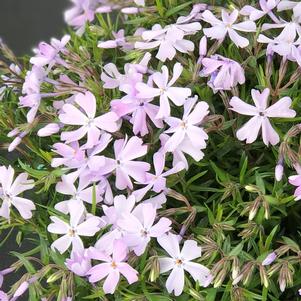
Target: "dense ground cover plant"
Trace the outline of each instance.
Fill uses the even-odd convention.
[[[11,250],[16,262],[0,271],[0,285],[14,273],[20,278],[7,292],[0,291],[0,301],[16,300],[21,296],[33,300],[207,300],[298,300],[301,285],[300,214],[301,183],[300,150],[300,123],[301,5],[292,1],[218,1],[148,0],[144,1],[72,0],[73,6],[64,15],[71,30],[60,40],[52,39],[50,43],[40,42],[32,58],[16,58],[7,46],[1,41],[0,124],[1,128],[0,207],[0,231],[5,238],[0,246],[4,245],[9,236],[15,234],[19,246],[25,238],[32,241],[32,249],[24,253]]]

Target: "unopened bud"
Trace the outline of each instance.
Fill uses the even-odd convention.
[[[139,13],[139,9],[136,7],[126,7],[122,9],[121,12],[125,14],[135,14]]]
[[[268,254],[266,258],[263,260],[262,265],[264,266],[269,265],[275,261],[277,257],[277,254],[275,252],[271,252],[273,253]]]
[[[37,134],[40,137],[44,137],[51,136],[51,135],[59,132],[60,128],[58,124],[54,123],[51,123],[47,125],[39,130]]]
[[[277,181],[281,181],[282,177],[283,177],[284,169],[283,164],[279,164],[279,162],[276,166],[275,171],[275,177]]]

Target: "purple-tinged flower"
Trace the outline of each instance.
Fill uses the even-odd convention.
[[[277,7],[278,12],[279,11],[288,10],[293,10],[293,14],[295,19],[298,21],[300,20],[298,20],[301,16],[301,3],[298,1],[289,1],[284,0],[280,1]]]
[[[203,68],[200,73],[200,76],[212,76],[208,82],[208,86],[212,88],[214,92],[221,90],[230,90],[239,84],[245,84],[245,77],[244,70],[239,63],[233,60],[224,57],[220,55],[214,55],[209,58],[203,58],[201,62]]]
[[[175,174],[179,172],[184,169],[185,166],[183,162],[178,163],[172,168],[167,171],[164,172],[165,162],[165,153],[162,151],[160,151],[155,153],[153,157],[153,161],[155,172],[155,174],[147,173],[146,176],[146,181],[142,184],[146,184],[146,186],[133,192],[133,195],[135,195],[137,199],[137,202],[141,201],[149,190],[151,190],[157,193],[160,193],[161,191],[165,191],[167,187],[166,184],[166,177],[167,177],[172,174]]]
[[[268,254],[264,260],[263,259],[262,265],[265,266],[269,265],[275,261],[277,257],[277,254],[275,252],[271,252],[273,253]]]
[[[170,226],[172,221],[164,217],[159,220],[156,224],[154,224],[156,217],[156,208],[151,204],[141,204],[141,209],[138,211],[143,214],[135,214],[135,209],[132,214],[124,214],[123,219],[120,219],[117,223],[120,228],[125,232],[123,236],[123,240],[127,246],[132,248],[137,256],[139,256],[143,254],[148,244],[153,237],[157,238],[161,236],[165,233],[171,230]]]
[[[55,143],[53,146],[53,151],[61,156],[63,158],[53,158],[51,164],[52,167],[57,167],[63,165],[70,168],[78,168],[82,166],[86,160],[85,155],[85,150],[81,149],[78,142],[73,142],[69,145],[62,143]]]
[[[187,34],[188,35],[194,34],[201,29],[201,24],[197,22],[187,24],[175,24],[169,25],[163,28],[159,24],[155,24],[152,28],[152,30],[147,30],[142,33],[142,38],[144,42],[135,42],[135,48],[140,49],[151,49],[159,47],[156,57],[164,63],[167,59],[172,60],[175,56],[177,51],[182,53],[186,53],[194,51],[194,45],[191,41],[184,38]]]
[[[289,179],[289,183],[295,186],[297,186],[297,187],[294,193],[295,200],[298,201],[301,199],[301,174],[297,174],[297,175],[290,176]]]
[[[188,272],[192,276],[194,280],[199,282],[200,285],[204,286],[208,286],[212,279],[209,269],[202,265],[194,262],[191,260],[201,257],[201,247],[197,246],[196,242],[192,240],[185,241],[182,250],[180,250],[179,245],[179,241],[177,235],[169,233],[158,238],[158,242],[163,249],[171,256],[168,257],[159,258],[160,269],[160,273],[165,273],[172,270],[168,278],[166,283],[166,287],[169,293],[171,293],[174,291],[175,296],[179,296],[183,292],[184,286],[184,271]]]
[[[299,55],[298,47],[301,43],[301,37],[296,38],[298,33],[296,32],[301,30],[301,28],[297,28],[296,23],[289,23],[283,24],[284,29],[278,36],[272,39],[267,37],[262,34],[259,35],[257,41],[260,43],[268,43],[268,51],[270,52],[272,51],[288,59],[293,61],[298,60],[298,53]]]
[[[190,155],[196,162],[198,162],[204,157],[204,153],[202,151],[199,147],[195,147],[188,138],[185,138],[179,146],[172,152],[173,158],[173,167],[174,167],[181,162],[183,163],[186,170],[188,170],[189,166],[186,158],[185,155],[186,154]],[[161,134],[160,136],[161,146],[161,151],[165,151],[164,148],[165,144],[170,138],[169,136],[165,134]]]
[[[256,24],[252,21],[246,21],[234,24],[237,20],[239,13],[237,9],[233,10],[230,15],[222,8],[222,21],[216,18],[211,11],[207,10],[202,14],[202,19],[206,22],[212,25],[212,27],[203,29],[205,35],[212,39],[216,39],[221,41],[224,40],[227,34],[237,47],[243,48],[249,46],[249,40],[239,35],[236,31],[249,32],[256,32]]]
[[[90,148],[96,145],[99,140],[101,134],[101,130],[110,132],[114,132],[118,130],[120,126],[118,122],[119,118],[114,112],[109,112],[97,117],[96,116],[96,100],[94,96],[91,92],[87,92],[84,94],[80,93],[76,95],[75,102],[80,108],[79,110],[76,106],[69,104],[64,104],[63,109],[64,113],[60,114],[59,118],[62,123],[69,125],[78,125],[82,127],[74,131],[64,132],[61,135],[61,139],[68,143],[80,140],[87,134],[87,142],[84,148]],[[80,110],[81,109],[86,113],[84,113]]]
[[[275,168],[275,177],[276,181],[281,181],[281,180],[283,176],[284,170],[283,159],[281,160],[279,160]]]
[[[9,301],[9,298],[7,294],[0,290],[0,301]]]
[[[69,200],[58,203],[55,207],[58,210],[65,213],[68,207],[67,205],[71,200],[75,200],[79,202],[84,202],[92,204],[94,190],[93,186],[88,187],[91,183],[90,179],[86,177],[79,177],[78,184],[76,188],[75,182],[76,178],[68,175],[62,175],[62,181],[57,183],[56,187],[56,191],[62,194],[71,196]],[[95,185],[95,200],[96,204],[102,201],[102,197],[103,191],[99,185]]]
[[[103,71],[101,75],[101,79],[104,83],[103,87],[106,89],[111,89],[120,88],[121,86],[125,86],[129,85],[133,87],[134,83],[141,82],[143,78],[143,74],[145,74],[148,70],[148,64],[151,58],[151,53],[146,53],[142,59],[139,64],[125,64],[124,70],[125,74],[121,74],[118,70],[115,64],[111,63],[108,64],[103,67]]]
[[[201,102],[197,102],[197,96],[193,98],[189,98],[184,105],[184,113],[182,119],[174,117],[166,117],[165,122],[171,127],[163,133],[172,134],[172,135],[165,144],[164,147],[165,151],[170,152],[175,151],[184,140],[187,139],[191,142],[192,145],[200,149],[206,148],[206,141],[208,138],[207,134],[200,125],[205,117],[209,114],[209,107],[207,103],[203,101]]]
[[[192,9],[188,16],[180,16],[177,20],[177,24],[184,24],[189,22],[193,20],[201,20],[201,12],[207,9],[209,5],[201,3],[196,3],[198,4],[194,4]]]
[[[152,87],[144,83],[137,83],[136,87],[139,92],[137,96],[139,98],[145,99],[153,98],[159,95],[160,99],[160,108],[156,118],[161,119],[165,118],[170,116],[170,106],[169,99],[177,106],[181,106],[185,103],[187,99],[191,94],[191,89],[187,88],[177,87],[172,87],[179,78],[183,70],[183,66],[179,63],[176,63],[173,68],[173,76],[169,82],[169,72],[167,66],[162,66],[162,72],[157,72],[153,74],[152,78],[157,87]]]
[[[5,276],[11,273],[16,269],[14,268],[9,268],[5,269],[1,271],[0,272],[0,288],[1,288],[3,283],[4,277]]]
[[[50,70],[56,63],[65,64],[64,62],[59,55],[60,52],[64,52],[66,50],[65,45],[70,41],[70,37],[69,35],[65,35],[62,39],[61,41],[56,39],[52,39],[51,44],[52,45],[46,44],[48,43],[42,42],[40,43],[38,49],[35,49],[36,55],[30,59],[30,63],[36,66],[41,67],[48,65],[48,70]]]
[[[268,118],[292,118],[296,116],[296,112],[290,108],[292,101],[290,97],[284,97],[270,107],[267,108],[270,91],[267,87],[261,94],[259,90],[252,89],[251,93],[255,106],[246,103],[237,97],[233,97],[230,102],[230,105],[233,107],[230,109],[242,115],[253,116],[244,126],[237,131],[237,138],[242,141],[246,139],[246,143],[251,143],[255,141],[259,133],[260,129],[262,129],[262,135],[263,141],[267,146],[271,143],[272,145],[276,145],[280,139],[278,134],[272,126]]]
[[[32,211],[36,208],[33,201],[17,196],[27,190],[33,189],[34,185],[34,181],[28,179],[28,173],[23,173],[17,176],[17,177],[14,181],[14,170],[10,165],[7,169],[4,165],[0,169],[0,198],[3,201],[0,210],[0,216],[9,219],[10,215],[10,210],[13,205],[16,208],[20,214],[24,219],[30,219],[32,216]]]
[[[68,223],[59,218],[55,216],[51,216],[50,218],[52,222],[46,229],[51,233],[64,235],[53,242],[51,246],[52,250],[58,250],[61,254],[65,252],[70,246],[72,243],[72,251],[78,252],[82,252],[84,250],[84,246],[80,236],[84,236],[93,237],[100,229],[103,225],[98,217],[94,216],[91,217],[85,216],[85,208],[83,204],[77,201],[73,201],[68,203],[70,218],[70,222]]]
[[[120,47],[124,50],[130,50],[134,48],[133,44],[126,41],[124,29],[122,29],[117,32],[112,32],[112,34],[114,38],[114,40],[101,41],[98,43],[98,47],[101,48],[106,49],[110,49]]]
[[[66,260],[65,265],[66,263],[67,268],[75,274],[82,277],[86,275],[87,273],[91,268],[91,260],[89,256],[88,255],[88,251],[86,248],[86,250],[78,252],[71,252],[71,258]]]
[[[103,209],[107,223],[113,225],[113,229],[117,227],[117,222],[124,216],[122,215],[127,215],[131,213],[135,205],[136,201],[135,196],[131,195],[127,198],[123,195],[119,195],[114,197],[114,201],[113,206],[107,207],[109,206],[103,205]]]
[[[255,21],[263,17],[267,14],[275,21],[277,20],[278,21],[276,16],[272,13],[272,10],[277,6],[280,1],[281,0],[258,0],[261,10],[249,5],[245,5],[240,11],[240,14],[245,16],[249,16],[249,17],[251,21]]]
[[[92,283],[100,281],[106,277],[103,285],[103,289],[106,294],[113,294],[115,291],[118,284],[120,278],[120,274],[124,276],[127,280],[130,285],[138,280],[138,272],[125,262],[127,255],[127,247],[121,241],[117,241],[114,243],[113,256],[109,256],[94,248],[89,248],[89,256],[93,259],[98,260],[103,262],[93,267],[88,271],[87,275],[89,275],[89,281]]]
[[[134,136],[129,139],[129,138],[116,140],[114,144],[114,149],[115,159],[106,158],[106,162],[104,167],[99,171],[103,174],[108,174],[115,170],[116,178],[115,184],[117,189],[122,190],[127,188],[133,189],[133,185],[130,178],[131,177],[137,181],[137,182],[142,183],[145,181],[146,173],[150,168],[150,164],[145,162],[139,161],[134,161],[134,159],[144,156],[147,152],[147,147],[140,138]]]

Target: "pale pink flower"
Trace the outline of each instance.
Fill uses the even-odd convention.
[[[162,72],[157,72],[153,74],[152,78],[157,87],[152,87],[144,83],[137,83],[136,87],[139,92],[137,96],[139,98],[145,99],[153,98],[159,96],[160,98],[160,108],[156,118],[165,118],[170,116],[170,106],[169,99],[177,106],[181,106],[185,103],[187,99],[191,94],[191,89],[187,88],[177,87],[172,87],[179,78],[183,70],[183,67],[180,63],[176,63],[173,68],[173,77],[169,81],[169,72],[167,66],[162,66]]]
[[[92,183],[88,177],[79,177],[78,185],[75,185],[76,178],[74,176],[64,175],[62,177],[62,181],[57,183],[56,187],[56,191],[62,194],[70,196],[70,200],[61,202],[56,204],[55,208],[60,211],[65,213],[68,207],[69,201],[74,200],[80,202],[84,202],[92,204],[94,190],[93,186],[87,187]],[[95,185],[95,200],[96,204],[102,201],[102,197],[103,191],[99,185]]]
[[[0,290],[0,301],[9,301],[9,298],[7,294]]]
[[[171,127],[163,133],[172,134],[172,135],[165,144],[164,148],[167,152],[171,152],[175,151],[184,140],[187,139],[191,142],[192,145],[200,149],[206,148],[206,140],[208,139],[208,135],[200,125],[205,117],[209,114],[209,107],[207,103],[203,101],[202,102],[198,102],[197,96],[193,98],[189,98],[184,105],[184,113],[182,119],[174,117],[166,117],[165,122]]]
[[[213,26],[210,28],[204,28],[203,30],[206,36],[212,39],[224,40],[227,34],[237,47],[243,48],[249,46],[249,40],[239,35],[236,31],[249,32],[256,32],[256,24],[252,21],[246,21],[234,24],[238,18],[239,13],[236,9],[231,12],[231,14],[227,14],[226,10],[222,9],[222,21],[216,18],[211,11],[207,10],[202,14],[202,19]]]
[[[296,24],[292,22],[293,23],[289,23],[283,24],[284,29],[282,31],[278,36],[272,39],[265,36],[266,35],[260,34],[258,37],[257,41],[261,43],[267,43],[268,45],[268,51],[270,52],[272,51],[290,60],[296,60],[295,56],[298,55],[298,48],[297,48],[301,43],[301,37],[297,37],[297,29]]]
[[[103,285],[103,289],[106,294],[113,294],[115,291],[117,286],[120,279],[120,274],[124,276],[127,280],[130,285],[138,280],[138,272],[125,262],[127,255],[127,248],[121,241],[117,241],[114,243],[113,256],[109,256],[94,248],[89,248],[89,254],[92,259],[98,260],[103,262],[93,267],[88,271],[87,275],[89,275],[89,281],[92,283],[100,281],[106,277]]]
[[[85,152],[84,150],[80,148],[79,144],[76,140],[76,142],[73,142],[69,145],[62,143],[55,143],[53,146],[53,151],[61,156],[61,158],[53,158],[51,164],[52,167],[57,167],[63,165],[70,168],[77,168],[81,167],[84,163],[86,159],[85,156]]]
[[[289,179],[289,183],[295,186],[297,186],[297,187],[294,193],[295,200],[298,201],[301,199],[301,174],[297,174],[297,175],[290,176]]]
[[[172,168],[167,171],[164,172],[165,162],[165,153],[162,151],[160,151],[155,153],[153,157],[153,161],[155,172],[155,174],[147,173],[146,176],[146,181],[142,184],[146,184],[146,186],[133,192],[133,195],[135,195],[137,199],[137,202],[141,201],[149,190],[151,190],[157,193],[161,193],[159,192],[167,190],[166,179],[169,175],[175,174],[179,172],[184,169],[185,166],[183,162],[179,162]]]
[[[246,139],[246,143],[251,143],[255,141],[259,133],[260,129],[262,129],[262,134],[263,142],[268,146],[270,142],[272,145],[276,145],[280,139],[278,134],[272,126],[268,118],[292,118],[296,116],[296,112],[290,108],[292,101],[290,97],[284,97],[274,104],[268,108],[268,100],[270,91],[267,87],[261,94],[258,90],[252,89],[251,93],[255,106],[246,103],[237,97],[233,97],[230,102],[231,107],[232,106],[231,110],[243,115],[254,116],[241,128],[237,132],[237,138],[242,141]]]
[[[39,48],[34,50],[36,53],[36,55],[30,59],[30,63],[39,67],[44,67],[42,66],[48,65],[48,70],[50,70],[56,63],[65,64],[63,60],[61,58],[59,54],[61,52],[65,52],[66,50],[65,45],[70,41],[70,37],[69,35],[65,35],[62,39],[61,41],[53,38],[51,41],[51,45],[44,42],[39,43]]]
[[[69,224],[66,222],[59,218],[55,216],[51,216],[50,218],[52,222],[47,228],[48,232],[63,235],[52,243],[51,248],[54,250],[58,250],[61,254],[65,252],[70,246],[72,243],[72,251],[78,252],[82,252],[84,250],[84,246],[80,236],[92,237],[99,231],[102,226],[98,217],[93,216],[91,217],[85,216],[85,208],[83,204],[76,201],[68,203],[70,218]]]
[[[171,256],[168,257],[159,258],[160,269],[160,273],[165,273],[172,270],[168,278],[166,283],[166,287],[169,293],[171,293],[174,291],[175,296],[179,296],[183,292],[184,286],[184,275],[185,271],[189,273],[195,281],[198,281],[200,285],[204,286],[208,286],[210,283],[209,278],[211,280],[210,270],[204,266],[198,263],[193,262],[194,259],[201,257],[201,247],[197,246],[196,242],[192,240],[185,241],[181,251],[180,251],[178,236],[170,233],[157,238],[158,242],[163,249]]]
[[[86,249],[87,250],[76,252],[71,252],[71,256],[69,260],[68,258],[65,263],[68,269],[74,273],[75,274],[82,277],[86,275],[87,273],[91,268],[91,260],[89,256],[88,255],[88,250]]]
[[[170,230],[171,221],[164,217],[159,220],[156,224],[154,224],[156,217],[156,208],[151,204],[140,204],[142,214],[135,214],[135,209],[132,214],[125,214],[122,219],[118,220],[117,224],[125,232],[123,236],[123,240],[129,247],[133,248],[134,252],[138,256],[142,255],[151,239],[152,238],[157,238],[161,236]]]
[[[273,20],[278,21],[276,16],[272,13],[272,10],[277,6],[280,1],[281,0],[259,0],[259,5],[261,9],[261,10],[249,5],[245,5],[240,11],[240,15],[241,14],[245,16],[249,16],[249,17],[251,21],[255,21],[263,17],[267,14],[273,19]]]
[[[122,29],[117,32],[112,32],[112,34],[114,38],[114,40],[101,41],[98,43],[98,47],[100,48],[107,49],[111,49],[115,48],[120,47],[124,50],[130,50],[134,48],[133,44],[129,42],[127,42],[125,37],[125,33],[124,29]]]
[[[114,201],[113,206],[107,207],[109,206],[103,205],[103,209],[107,223],[113,225],[113,228],[116,228],[118,220],[122,218],[123,215],[127,215],[131,213],[135,205],[136,201],[135,196],[131,195],[127,198],[123,195],[119,195],[114,197]]]
[[[115,184],[117,189],[122,190],[127,188],[133,189],[133,185],[130,178],[131,177],[137,181],[137,182],[142,183],[145,181],[146,172],[150,169],[150,164],[145,162],[139,161],[134,161],[134,159],[144,156],[147,152],[147,147],[140,138],[134,136],[129,139],[129,138],[116,140],[114,144],[114,149],[115,159],[106,158],[106,162],[104,167],[99,171],[103,174],[108,174],[115,170],[116,178]]]
[[[32,212],[36,207],[32,201],[22,197],[17,196],[25,191],[34,188],[34,181],[28,179],[28,173],[23,173],[17,176],[14,181],[14,170],[10,165],[7,169],[5,166],[0,166],[0,199],[2,199],[2,204],[0,210],[0,216],[1,216],[9,220],[10,216],[10,212],[12,205],[16,208],[20,214],[24,219],[30,219],[32,216]]]
[[[212,88],[215,93],[220,90],[230,90],[234,87],[238,85],[238,83],[242,85],[245,83],[245,75],[244,70],[239,63],[230,59],[224,57],[220,55],[214,55],[209,58],[203,58],[201,61],[203,68],[200,73],[200,76],[212,76],[208,82],[208,86]]]
[[[151,30],[144,31],[142,34],[142,38],[144,42],[135,42],[135,48],[140,49],[151,49],[159,47],[156,57],[164,63],[167,59],[172,60],[175,56],[177,51],[182,53],[186,53],[194,51],[194,44],[190,40],[184,39],[185,35],[189,35],[194,34],[201,29],[201,24],[197,22],[187,24],[171,24],[162,29],[161,25],[157,24],[154,25]]]
[[[115,64],[111,63],[108,64],[103,67],[103,71],[101,74],[101,79],[104,83],[103,87],[106,89],[112,89],[129,84],[129,85],[133,85],[133,83],[141,82],[143,78],[143,74],[145,74],[148,70],[148,64],[151,58],[151,53],[146,53],[142,59],[138,64],[125,64],[124,69],[125,74],[121,74],[118,70]]]
[[[84,94],[80,93],[76,95],[75,102],[80,108],[79,110],[76,106],[69,104],[64,104],[63,109],[64,113],[60,114],[59,118],[62,123],[69,125],[78,125],[81,127],[75,131],[65,132],[61,133],[61,139],[68,143],[82,139],[87,134],[87,142],[85,146],[86,148],[90,148],[97,144],[99,140],[101,134],[101,130],[110,132],[114,132],[118,130],[120,126],[118,122],[118,116],[113,112],[109,112],[97,117],[96,116],[96,100],[94,96],[91,92],[87,92]],[[86,113],[84,113],[80,110],[81,109]]]
[[[184,138],[184,139],[180,145],[172,152],[173,158],[173,167],[175,167],[181,162],[183,163],[186,170],[190,169],[189,168],[187,160],[185,156],[185,154],[187,154],[191,156],[196,162],[200,161],[204,156],[204,154],[200,148],[199,147],[195,147],[188,138]],[[170,138],[169,136],[165,134],[161,134],[160,136],[161,146],[161,151],[165,151],[164,147],[166,143]]]
[[[288,10],[293,10],[293,14],[295,19],[297,19],[298,23],[300,21],[301,13],[301,3],[298,1],[289,1],[284,0],[280,1],[277,7],[278,12],[279,11]]]

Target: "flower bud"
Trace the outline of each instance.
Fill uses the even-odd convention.
[[[121,12],[125,14],[135,14],[139,13],[139,9],[136,7],[126,7],[122,9]]]
[[[283,173],[284,169],[283,164],[279,164],[279,162],[276,166],[275,171],[275,177],[277,181],[281,181],[282,177],[283,177]]]
[[[51,123],[47,125],[39,130],[37,134],[40,137],[44,137],[51,136],[51,135],[59,132],[60,128],[58,124],[54,123]]]
[[[271,252],[273,253],[268,254],[266,258],[263,260],[262,265],[264,266],[269,265],[275,261],[277,257],[276,253],[275,252]]]
[[[19,136],[15,138],[9,146],[8,148],[8,152],[12,152],[14,149],[15,151],[15,149],[21,142],[22,140]]]
[[[99,48],[108,49],[116,48],[118,46],[116,41],[114,40],[109,40],[107,41],[99,42],[98,45]]]
[[[13,296],[14,297],[18,297],[24,294],[27,289],[28,289],[29,285],[30,284],[26,281],[24,281],[18,288],[15,292]]]

